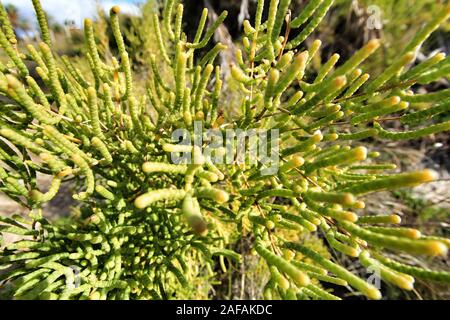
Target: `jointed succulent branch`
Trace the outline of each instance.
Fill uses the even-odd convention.
[[[305,77],[312,59],[322,44],[317,40],[305,51],[304,41],[319,24],[332,4],[333,0],[311,0],[300,16],[286,20],[291,0],[271,0],[268,8],[259,0],[254,27],[246,20],[242,49],[237,52],[237,64],[231,67],[231,79],[221,79],[220,68],[213,66],[218,53],[227,48],[219,43],[201,58],[196,52],[206,46],[226,16],[226,11],[205,31],[208,11],[204,10],[194,41],[189,43],[181,29],[183,6],[172,0],[166,1],[162,22],[157,15],[153,19],[159,50],[150,58],[152,73],[144,89],[135,80],[120,28],[118,6],[111,9],[111,24],[119,55],[108,64],[98,51],[92,21],[85,20],[86,55],[93,76],[81,74],[69,58],[59,56],[52,50],[46,19],[38,0],[33,0],[44,42],[37,47],[28,45],[28,53],[20,53],[3,7],[0,7],[0,44],[10,61],[0,71],[1,114],[0,119],[0,191],[30,209],[30,219],[0,217],[0,232],[20,235],[23,239],[5,247],[0,254],[0,278],[3,296],[22,299],[157,299],[176,296],[180,288],[192,286],[202,277],[213,277],[214,260],[218,255],[223,268],[225,257],[231,263],[240,263],[240,255],[232,250],[221,226],[226,225],[232,230],[239,226],[255,237],[254,250],[269,265],[271,277],[264,290],[265,298],[340,299],[323,289],[314,280],[352,287],[372,300],[382,298],[378,289],[289,235],[320,231],[330,247],[352,257],[358,257],[364,267],[377,267],[383,280],[406,290],[413,289],[414,277],[449,283],[450,274],[406,265],[383,256],[383,249],[430,256],[446,256],[449,239],[422,236],[418,230],[393,226],[401,222],[397,215],[361,216],[354,211],[365,208],[359,197],[372,192],[413,186],[436,180],[436,174],[429,170],[397,174],[382,173],[396,166],[375,161],[376,156],[356,141],[377,136],[383,139],[411,139],[450,130],[449,122],[429,124],[423,122],[449,110],[449,90],[422,95],[413,93],[412,84],[429,83],[449,74],[450,60],[440,53],[413,68],[409,67],[419,47],[450,14],[449,4],[417,34],[397,60],[381,74],[371,78],[360,69],[365,60],[378,49],[380,41],[372,40],[345,62],[338,66],[339,55],[334,55],[320,69],[316,78],[309,83]],[[224,136],[226,129],[279,130],[281,164],[277,173],[264,175],[262,158],[251,164],[215,163],[212,157],[224,150],[207,145],[179,145],[171,136],[173,129],[186,129],[196,138],[194,120]],[[69,180],[76,180],[77,215],[66,223],[51,223],[42,215],[41,208],[57,194],[61,184]],[[228,104],[221,99],[224,80],[236,85],[240,102],[236,117],[226,117]],[[399,132],[385,130],[376,120],[387,115],[399,115],[402,123],[423,125]],[[53,179],[49,191],[41,191],[35,180],[38,173],[52,174]],[[191,163],[171,164],[171,153],[186,153],[192,156]],[[31,77],[27,65],[33,60],[44,86]],[[411,106],[419,102],[430,103],[429,109],[414,112]],[[297,36],[289,40],[283,32],[286,21]],[[159,74],[160,68],[170,72],[168,82]],[[261,21],[264,8],[268,10],[267,22]],[[344,131],[335,123],[345,123],[349,131]],[[75,276],[80,276],[80,286],[73,286]],[[171,42],[164,43],[162,34],[167,34]],[[231,151],[240,147],[233,141]]]

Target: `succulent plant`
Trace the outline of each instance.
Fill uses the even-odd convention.
[[[135,80],[119,25],[119,7],[111,8],[110,21],[120,55],[108,60],[100,56],[94,36],[94,22],[85,19],[86,57],[93,74],[82,74],[70,59],[53,52],[45,15],[38,0],[33,0],[43,41],[38,47],[28,44],[26,53],[20,50],[13,31],[1,6],[0,44],[10,61],[0,65],[1,112],[0,117],[0,190],[29,210],[29,218],[0,216],[0,232],[20,235],[22,239],[3,248],[0,254],[0,277],[3,297],[21,299],[174,299],[182,288],[194,288],[200,279],[213,280],[216,262],[224,267],[242,260],[226,233],[228,229],[253,239],[254,252],[267,262],[271,276],[264,290],[264,298],[303,299],[341,299],[323,288],[320,283],[350,286],[370,299],[381,299],[379,289],[303,243],[294,235],[319,232],[331,248],[360,261],[363,266],[377,269],[383,280],[406,290],[413,289],[414,278],[450,283],[450,273],[410,266],[386,257],[386,250],[416,255],[446,256],[450,239],[422,235],[418,230],[400,227],[400,217],[396,215],[364,215],[362,196],[374,192],[414,186],[436,180],[437,174],[430,170],[390,174],[395,165],[377,162],[378,153],[369,151],[363,140],[372,137],[389,140],[412,139],[450,130],[450,122],[434,123],[429,119],[450,109],[450,90],[415,95],[413,85],[429,83],[449,75],[450,59],[440,52],[413,68],[409,67],[425,40],[450,14],[450,5],[446,5],[414,38],[393,64],[382,73],[372,78],[361,70],[364,61],[379,48],[380,40],[371,40],[347,61],[338,65],[339,55],[335,54],[322,67],[315,78],[307,78],[306,69],[322,43],[316,39],[308,49],[303,45],[333,4],[333,0],[312,0],[297,18],[290,17],[290,0],[271,0],[268,8],[259,0],[254,24],[244,21],[245,35],[229,77],[224,79],[215,61],[219,52],[227,49],[220,43],[202,57],[196,53],[208,44],[227,14],[223,13],[205,30],[209,10],[204,10],[195,38],[190,43],[182,31],[183,5],[166,0],[161,20],[155,16],[154,26],[158,49],[151,57],[152,73],[144,86]],[[234,157],[240,145],[234,140],[224,148],[213,147],[213,141],[196,130],[199,124],[224,136],[227,130],[257,130],[279,134],[266,148],[278,150],[279,168],[267,171],[263,159],[239,163]],[[61,185],[69,181],[75,185],[76,214],[69,220],[50,222],[41,208],[57,194]],[[180,144],[171,133],[181,128],[203,144]],[[389,131],[382,124],[393,115],[405,125],[403,131]],[[50,174],[53,178],[49,190],[42,190],[37,182],[37,174]],[[231,163],[217,163],[216,158],[225,152],[232,152]],[[28,61],[34,61],[39,80],[30,76]],[[224,91],[234,88],[233,101],[223,100]],[[174,155],[182,155],[190,161],[174,163]],[[427,103],[428,108],[415,112],[416,103]],[[268,141],[259,136],[250,145]],[[168,36],[170,43],[163,42],[163,34]],[[264,9],[268,18],[262,22]]]

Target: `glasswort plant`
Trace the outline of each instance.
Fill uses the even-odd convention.
[[[153,21],[158,50],[151,58],[152,72],[144,88],[136,80],[120,28],[118,6],[111,9],[110,20],[119,55],[112,58],[102,57],[97,47],[93,21],[85,20],[86,57],[92,72],[84,75],[71,60],[53,51],[45,14],[38,0],[33,0],[42,35],[42,43],[21,50],[1,5],[0,44],[8,58],[7,64],[0,64],[0,190],[29,210],[29,218],[0,216],[0,232],[19,235],[21,240],[5,245],[0,254],[1,297],[20,299],[175,299],[184,288],[195,287],[201,280],[213,281],[217,261],[223,269],[242,260],[227,237],[227,229],[253,240],[253,250],[269,265],[270,279],[263,290],[265,299],[341,299],[323,288],[320,283],[348,286],[370,299],[381,299],[379,289],[291,235],[319,232],[331,248],[360,261],[364,267],[378,267],[382,280],[406,290],[413,290],[414,278],[450,283],[450,273],[419,268],[386,257],[385,251],[401,252],[413,255],[446,256],[450,239],[422,235],[418,230],[399,227],[400,217],[382,212],[377,217],[360,214],[365,205],[361,197],[372,192],[416,186],[437,179],[436,173],[430,170],[391,174],[394,165],[376,162],[378,154],[367,149],[360,140],[372,137],[389,140],[412,139],[450,130],[450,122],[431,123],[427,120],[449,110],[450,90],[424,94],[414,94],[413,84],[428,84],[450,74],[450,60],[442,52],[410,69],[417,52],[430,35],[450,14],[450,5],[446,5],[413,39],[392,65],[374,78],[363,72],[363,62],[380,47],[380,40],[371,40],[347,61],[339,64],[339,55],[335,54],[324,64],[314,79],[306,79],[306,70],[322,44],[317,39],[306,49],[305,42],[332,6],[334,0],[311,0],[298,17],[291,18],[288,0],[271,0],[267,7],[259,0],[253,25],[245,20],[242,48],[237,50],[229,77],[224,77],[215,60],[226,47],[219,43],[202,57],[198,50],[205,48],[228,14],[224,11],[207,29],[208,9],[204,10],[194,39],[190,43],[182,30],[183,5],[173,0],[166,0],[161,20],[156,14]],[[278,130],[279,169],[269,175],[264,173],[262,161],[214,163],[214,155],[223,151],[206,138],[200,144],[180,144],[171,137],[176,129],[185,129],[195,139],[204,133],[193,130],[196,122],[223,135],[229,130]],[[76,214],[69,220],[50,222],[41,207],[53,198],[66,181],[75,181]],[[405,126],[402,131],[390,131],[383,126],[384,117],[396,114]],[[238,87],[234,97],[239,110],[230,110],[230,103],[223,100],[224,92]],[[42,190],[36,179],[38,174],[52,175],[49,190]],[[190,154],[193,161],[175,164],[171,160],[172,154]],[[30,76],[30,61],[35,63],[39,79]],[[429,108],[415,112],[414,104],[428,102]],[[234,151],[240,146],[233,140],[228,146]],[[165,34],[171,42],[162,41]],[[167,81],[161,74],[170,74]]]

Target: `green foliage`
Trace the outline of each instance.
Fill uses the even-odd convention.
[[[379,37],[383,39],[382,50],[378,50],[365,64],[365,70],[373,75],[381,72],[395,60],[400,52],[404,50],[414,36],[422,29],[423,25],[435,17],[436,13],[441,12],[442,4],[447,1],[435,0],[419,0],[415,1],[403,0],[394,1],[386,0],[336,0],[331,12],[325,19],[326,23],[322,23],[318,28],[317,33],[326,44],[321,55],[330,56],[335,51],[339,51],[343,56],[347,57],[357,48],[368,39]],[[425,56],[438,47],[444,47],[450,31],[450,21],[444,21],[437,32],[433,34],[425,44],[422,52]],[[299,5],[294,7],[294,12],[303,13],[310,1],[293,0]],[[320,55],[314,60],[314,69],[317,70],[321,66]],[[425,58],[421,54],[419,60]]]
[[[264,290],[264,297],[310,299],[340,299],[320,287],[319,282],[349,285],[370,299],[381,299],[381,291],[300,239],[298,235],[320,231],[330,247],[360,261],[365,267],[377,267],[383,280],[410,291],[415,278],[448,282],[448,273],[407,266],[385,258],[382,249],[418,255],[446,256],[449,239],[422,236],[418,230],[391,226],[400,222],[397,216],[360,217],[364,204],[360,197],[371,192],[414,186],[436,180],[436,174],[432,170],[395,174],[386,173],[394,166],[375,162],[376,155],[354,140],[378,136],[384,139],[410,139],[450,129],[448,122],[431,124],[421,120],[404,132],[392,132],[382,128],[383,117],[394,114],[410,114],[417,121],[424,115],[410,110],[408,102],[416,96],[411,88],[416,82],[438,80],[447,68],[448,59],[409,72],[413,80],[404,81],[415,51],[450,13],[448,5],[416,35],[402,55],[380,75],[371,80],[359,67],[380,45],[379,40],[372,40],[345,62],[337,66],[338,55],[333,56],[312,82],[305,78],[305,70],[322,44],[318,40],[306,51],[303,43],[324,17],[333,1],[313,1],[300,17],[292,20],[289,27],[301,30],[294,40],[281,34],[290,2],[272,0],[268,8],[259,0],[254,27],[247,20],[242,51],[237,52],[238,64],[231,66],[231,77],[222,79],[220,67],[214,67],[215,57],[225,47],[219,44],[201,58],[196,53],[206,46],[226,16],[226,11],[204,31],[208,14],[205,8],[193,43],[188,42],[181,30],[183,6],[167,0],[161,21],[155,14],[153,22],[158,50],[151,58],[152,72],[145,89],[138,86],[120,27],[118,7],[112,7],[110,20],[118,51],[117,57],[107,60],[99,52],[92,20],[85,20],[86,54],[92,75],[79,73],[69,58],[61,58],[51,50],[45,16],[38,2],[33,0],[45,43],[29,48],[29,55],[19,52],[9,34],[8,24],[2,24],[0,44],[11,60],[0,74],[1,109],[0,122],[0,190],[30,210],[29,219],[0,218],[0,232],[21,235],[23,239],[7,245],[0,254],[0,278],[4,285],[3,297],[20,299],[157,299],[180,298],[187,291],[194,291],[213,282],[216,260],[224,270],[241,262],[241,255],[234,251],[228,232],[252,239],[255,251],[270,267],[270,279]],[[172,130],[183,128],[195,135],[194,120],[223,134],[226,129],[279,129],[281,170],[270,176],[261,175],[262,164],[217,164],[197,146],[178,145],[171,137]],[[42,214],[41,206],[56,195],[63,182],[76,180],[77,215],[63,223],[50,223]],[[227,87],[223,83],[239,88],[240,109],[235,117],[225,117],[227,105],[221,98]],[[52,174],[53,180],[49,191],[42,192],[36,182],[37,173]],[[35,61],[44,87],[40,87],[28,75],[27,61]],[[194,161],[182,165],[170,163],[172,152],[189,153]],[[427,97],[426,101],[436,104],[449,97],[445,91]],[[171,80],[163,83],[159,70],[168,71]],[[443,107],[426,113],[426,120],[432,119]],[[268,21],[261,21],[264,8],[268,10]],[[170,45],[163,40],[163,33],[169,35]],[[220,152],[205,144],[205,150]]]

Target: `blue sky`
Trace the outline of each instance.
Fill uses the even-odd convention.
[[[138,5],[144,1],[142,0],[41,0],[42,5],[45,11],[46,11],[51,15],[54,20],[62,23],[69,18],[74,21],[77,25],[81,25],[84,18],[88,17],[92,17],[95,15],[97,2],[103,7],[108,10],[115,5],[119,5],[124,13],[138,14]],[[16,6],[19,10],[19,14],[22,18],[30,20],[31,24],[35,24],[36,21],[31,0],[1,0],[4,5],[10,3]]]

